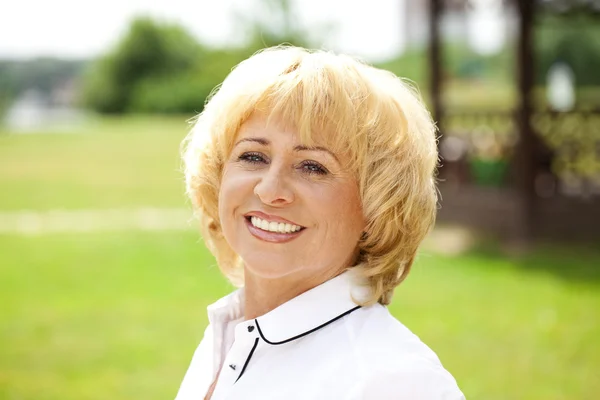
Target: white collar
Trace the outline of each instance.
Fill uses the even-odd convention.
[[[353,298],[358,301],[364,300],[368,292],[368,288],[361,284],[351,269],[305,292],[254,320],[261,338],[268,344],[277,345],[289,342],[309,334],[360,308],[354,301]],[[211,324],[223,319],[232,320],[236,319],[243,315],[243,309],[244,289],[242,288],[228,295],[208,307],[209,320]]]

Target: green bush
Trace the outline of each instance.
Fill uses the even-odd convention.
[[[558,17],[546,16],[540,20],[536,32],[535,40],[536,46],[536,79],[539,84],[545,84],[548,72],[553,64],[560,61],[569,65],[575,76],[575,86],[580,87],[600,86],[600,42],[598,38],[600,34],[600,25],[590,17],[583,15],[575,15],[564,17]]]
[[[226,77],[233,67],[250,54],[244,49],[234,50],[208,50],[199,58],[194,66],[188,70],[178,73],[160,76],[150,76],[146,79],[140,80],[133,90],[127,111],[135,113],[159,113],[163,114],[176,113],[197,113],[201,111],[209,95]]]
[[[178,25],[161,24],[146,18],[135,19],[128,32],[113,51],[97,60],[91,67],[86,75],[83,93],[84,104],[101,113],[123,113],[131,109],[134,94],[139,91],[145,92],[149,89],[138,89],[138,85],[148,86],[148,81],[155,79],[163,86],[166,78],[183,74],[195,65],[201,54],[202,48],[191,35]]]
[[[146,79],[138,83],[133,90],[129,106],[128,111],[136,113],[160,113],[164,114],[173,113],[197,113],[201,110],[205,101],[213,87],[212,82],[207,82],[200,76],[195,76],[189,73],[181,73],[183,74]]]

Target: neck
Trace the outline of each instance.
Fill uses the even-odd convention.
[[[273,279],[264,278],[253,274],[246,268],[245,273],[244,316],[246,320],[254,319],[269,312],[288,301],[309,290],[340,274],[343,270],[320,274],[301,277],[293,276],[289,276]]]

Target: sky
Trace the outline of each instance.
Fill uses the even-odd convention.
[[[0,0],[0,58],[29,58],[37,56],[54,56],[66,58],[86,58],[96,56],[108,50],[124,33],[129,23],[135,16],[146,15],[162,20],[181,23],[202,42],[217,46],[243,42],[234,14],[257,14],[256,0],[112,0],[96,1],[74,0]],[[322,48],[342,52],[374,61],[383,60],[401,53],[405,46],[405,1],[417,0],[294,0],[298,13],[298,19],[308,26],[332,24],[337,28],[322,39]],[[466,21],[458,20],[449,31],[466,31],[467,39],[474,50],[483,54],[497,52],[503,45],[507,29],[500,0],[470,0],[469,17]],[[416,26],[421,29],[419,21]]]
[[[240,42],[241,38],[232,13],[253,13],[252,0],[115,0],[93,1],[71,0],[5,0],[0,2],[0,58],[29,58],[40,55],[73,58],[86,58],[100,54],[110,48],[124,32],[130,20],[137,15],[149,15],[163,20],[179,22],[203,42],[217,45]],[[338,28],[324,39],[323,47],[373,60],[385,59],[403,50],[402,25],[404,7],[403,0],[300,0],[298,4],[299,19],[312,23],[332,22]]]

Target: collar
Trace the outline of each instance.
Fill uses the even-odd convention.
[[[244,289],[243,287],[220,299],[216,302],[208,306],[207,310],[209,322],[213,327],[224,324],[229,321],[235,320],[243,317],[244,313]]]
[[[277,345],[289,342],[314,332],[360,308],[354,301],[353,298],[359,301],[364,300],[369,291],[367,287],[361,283],[355,273],[349,270],[299,295],[266,314],[253,320],[261,337],[268,344]],[[209,317],[211,324],[225,319],[230,320],[236,319],[243,315],[243,303],[244,289],[242,288],[208,307]]]

